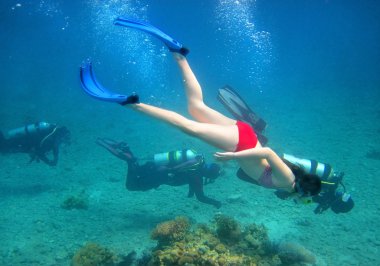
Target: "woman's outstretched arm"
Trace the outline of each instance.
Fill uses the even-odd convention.
[[[270,160],[271,157],[273,157],[277,156],[275,152],[271,149],[267,147],[257,147],[250,149],[244,150],[237,152],[216,152],[214,155],[217,160],[226,160],[237,159],[250,158],[265,159]]]
[[[249,149],[237,152],[215,152],[214,157],[218,160],[222,160],[241,159],[248,158],[265,159],[269,164],[272,169],[273,173],[282,175],[288,179],[293,179],[294,176],[291,170],[275,152],[271,148],[267,147],[257,147],[255,148]]]

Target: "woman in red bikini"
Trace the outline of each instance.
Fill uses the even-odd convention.
[[[220,161],[231,160],[236,160],[241,168],[237,174],[241,179],[270,188],[281,189],[290,192],[295,192],[300,196],[310,196],[318,194],[321,188],[321,182],[317,175],[308,175],[300,169],[291,168],[271,149],[267,147],[262,147],[253,128],[244,122],[231,119],[212,109],[203,102],[202,89],[190,67],[186,58],[188,50],[175,40],[155,27],[145,22],[123,17],[118,17],[113,24],[117,25],[134,28],[155,36],[165,44],[173,54],[182,74],[187,100],[189,113],[196,120],[191,120],[175,112],[156,107],[139,102],[139,97],[135,94],[128,97],[110,92],[100,85],[95,78],[90,63],[81,68],[80,76],[83,89],[90,95],[98,99],[119,103],[127,107],[156,118],[169,124],[224,151],[214,153],[215,158]]]
[[[243,180],[261,185],[268,188],[282,189],[291,192],[296,192],[301,196],[311,196],[319,193],[321,186],[321,182],[317,175],[309,175],[304,173],[298,169],[292,170],[273,150],[268,147],[263,147],[258,140],[256,134],[251,126],[241,121],[237,121],[227,117],[206,105],[203,101],[202,89],[190,67],[185,56],[178,52],[172,52],[181,72],[187,97],[188,110],[190,114],[195,120],[191,120],[175,112],[156,107],[143,103],[139,103],[137,95],[130,97],[136,97],[133,104],[129,101],[125,106],[148,115],[156,118],[178,128],[189,135],[196,137],[212,145],[225,151],[213,154],[218,161],[232,160],[236,160],[239,164],[241,168],[237,174]]]

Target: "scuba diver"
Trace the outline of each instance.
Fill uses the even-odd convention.
[[[125,142],[117,142],[113,140],[105,138],[98,138],[96,141],[97,144],[103,147],[120,159],[126,161],[128,165],[128,170],[126,180],[126,188],[130,191],[146,191],[154,188],[158,188],[160,185],[179,186],[188,184],[189,188],[188,197],[192,197],[195,195],[198,201],[215,206],[217,208],[221,208],[221,202],[210,198],[204,195],[203,186],[214,182],[222,173],[220,166],[214,163],[209,164],[205,162],[203,155],[199,154],[192,150],[187,149],[156,154],[153,156],[153,160],[149,161],[142,165],[139,164],[137,158],[134,156],[129,147]]]
[[[284,154],[280,158],[291,168],[293,172],[302,171],[308,174],[317,175],[321,180],[321,190],[318,194],[311,197],[298,198],[294,198],[295,201],[301,203],[314,203],[318,204],[314,211],[316,215],[330,209],[335,213],[348,213],[355,205],[351,196],[347,191],[342,181],[344,174],[343,172],[334,171],[331,165],[326,163],[322,163],[315,160],[305,159],[298,158],[292,155]],[[219,89],[218,95],[218,99],[224,106],[236,119],[244,121],[252,126],[257,134],[258,138],[263,146],[267,144],[268,140],[263,134],[267,124],[263,119],[259,118],[257,114],[253,112],[250,108],[237,92],[231,87],[227,85]],[[282,199],[293,198],[291,193],[283,190],[276,190],[275,193],[278,198]],[[236,175],[242,180],[257,184],[257,183],[246,177],[240,168]]]
[[[303,169],[304,171],[318,175],[322,181],[322,188],[320,193],[306,200],[300,202],[306,204],[314,202],[318,204],[314,211],[315,214],[320,214],[329,209],[331,209],[335,214],[346,213],[352,210],[355,205],[351,195],[347,191],[345,186],[342,181],[344,176],[344,172],[334,171],[330,164],[319,162],[315,160],[297,158],[297,157],[287,154],[283,154],[283,160],[290,164],[294,165]],[[281,199],[291,198],[291,195],[283,191],[278,190],[274,193]]]
[[[64,126],[59,126],[45,122],[38,122],[33,124],[29,124],[21,127],[10,130],[4,133],[0,131],[0,153],[27,153],[30,155],[30,159],[29,163],[34,161],[39,162],[40,160],[51,166],[55,166],[58,163],[59,147],[61,143],[69,143],[70,139],[70,131]],[[47,157],[50,151],[52,154],[52,158]]]

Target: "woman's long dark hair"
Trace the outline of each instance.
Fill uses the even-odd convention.
[[[295,187],[296,191],[305,195],[314,196],[318,194],[321,190],[321,180],[319,176],[314,174],[309,174],[304,171],[301,167],[290,162],[284,159],[283,160],[286,165],[290,168],[293,173],[295,177],[296,186]],[[301,190],[302,191],[297,191],[297,190]]]

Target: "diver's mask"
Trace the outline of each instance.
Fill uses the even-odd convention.
[[[213,163],[209,164],[205,163],[203,167],[203,173],[205,177],[205,181],[204,183],[205,185],[211,183],[212,183],[222,174],[222,170],[220,166],[217,164]]]
[[[312,201],[312,197],[308,196],[302,196],[296,195],[293,199],[294,202],[298,204],[302,204],[305,205],[310,204],[314,201]]]
[[[292,197],[294,202],[298,204],[308,204],[312,203],[312,197],[310,193],[303,190],[299,183],[300,182],[296,180],[294,185],[295,193],[293,193],[294,196]]]

